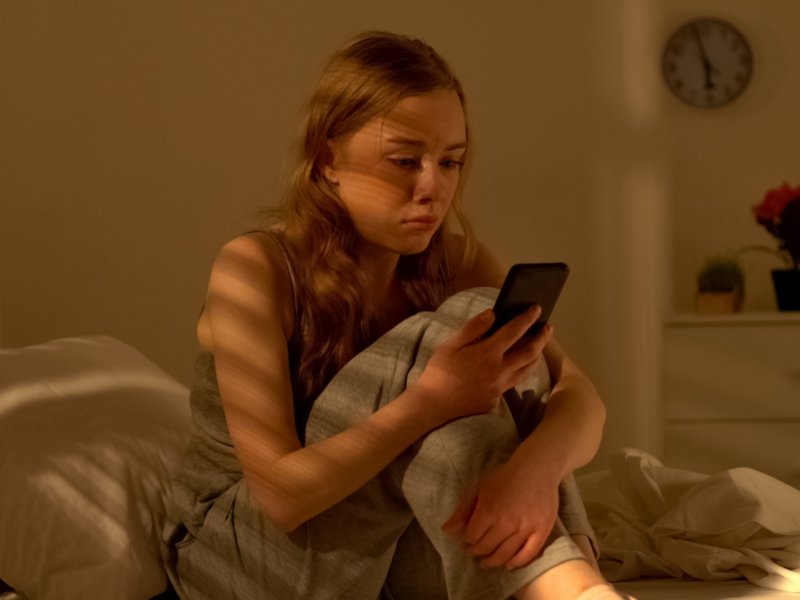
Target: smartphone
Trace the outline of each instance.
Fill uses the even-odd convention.
[[[517,264],[511,267],[493,308],[496,316],[492,326],[482,338],[488,337],[508,322],[534,304],[541,306],[542,311],[537,320],[524,336],[535,336],[546,324],[549,319],[569,274],[569,267],[564,263],[536,263],[532,264]]]

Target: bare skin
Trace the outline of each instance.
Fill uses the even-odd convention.
[[[486,566],[520,567],[534,560],[553,525],[557,510],[557,485],[566,474],[588,462],[598,448],[605,412],[593,386],[552,339],[552,327],[521,348],[508,351],[538,317],[538,308],[521,315],[487,340],[473,343],[492,324],[491,310],[470,320],[436,351],[419,380],[391,403],[347,431],[305,448],[299,442],[295,428],[287,346],[294,322],[291,281],[282,255],[269,235],[251,234],[226,243],[212,269],[206,308],[198,324],[199,343],[215,356],[218,380],[229,430],[248,485],[264,515],[283,531],[290,531],[358,489],[425,433],[453,419],[490,410],[499,403],[501,392],[523,381],[539,359],[546,359],[554,385],[544,420],[499,472],[488,473],[444,526],[468,543],[474,556]],[[424,250],[448,210],[458,182],[458,162],[464,150],[465,130],[460,101],[451,91],[403,99],[384,119],[371,122],[348,139],[331,145],[333,160],[326,170],[369,248],[360,265],[371,275],[372,292],[385,318],[373,332],[376,337],[414,313],[408,301],[398,290],[396,268],[400,255]],[[573,561],[559,565],[518,592],[517,598],[575,598],[585,586],[604,581],[585,561]],[[482,245],[473,267],[457,276],[456,291],[484,285],[499,287],[507,270]],[[576,540],[586,553],[589,542],[580,535]]]

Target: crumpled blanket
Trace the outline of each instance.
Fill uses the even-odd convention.
[[[745,577],[754,584],[771,589],[800,593],[800,491],[763,473],[747,468],[730,469],[711,476],[666,467],[646,452],[634,449],[622,449],[608,455],[608,470],[579,477],[578,482],[590,521],[599,542],[601,572],[610,581],[615,582],[644,577],[691,577],[703,580],[725,580]]]

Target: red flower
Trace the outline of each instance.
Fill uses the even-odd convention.
[[[800,187],[793,188],[785,182],[781,188],[768,191],[761,204],[753,207],[754,212],[757,222],[765,227],[780,243],[779,247],[791,255],[793,265],[795,269],[800,269]]]
[[[770,228],[768,223],[776,223],[780,222],[780,217],[784,209],[789,202],[794,199],[800,197],[800,186],[793,188],[786,183],[784,183],[781,188],[768,191],[765,196],[761,204],[753,207],[756,219],[759,223]]]

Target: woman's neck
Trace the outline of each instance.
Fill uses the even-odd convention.
[[[359,265],[368,276],[373,297],[379,301],[396,290],[399,283],[397,268],[399,261],[399,254],[379,249],[368,248],[364,249],[359,258]]]

